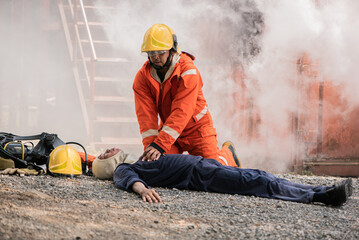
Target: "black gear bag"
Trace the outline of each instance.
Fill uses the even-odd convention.
[[[51,134],[44,132],[38,135],[26,136],[21,136],[15,135],[10,133],[0,132],[0,157],[13,160],[16,168],[24,168],[31,167],[39,171],[44,170],[42,171],[46,172],[50,154],[55,148],[61,145],[70,144],[76,144],[80,146],[84,149],[86,160],[83,167],[83,172],[87,174],[87,155],[86,150],[81,144],[74,142],[70,142],[66,143],[61,140],[56,134]],[[36,145],[31,141],[38,140]]]

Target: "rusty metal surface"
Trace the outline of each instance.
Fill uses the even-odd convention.
[[[309,54],[303,54],[296,62],[298,76],[294,77],[293,87],[298,90],[298,100],[296,104],[293,108],[293,112],[289,112],[291,124],[290,129],[286,130],[281,129],[281,133],[284,137],[293,135],[294,142],[294,146],[291,153],[291,161],[292,165],[291,169],[300,174],[309,172],[318,175],[343,176],[359,177],[359,106],[354,104],[343,94],[345,85],[344,81],[340,84],[335,84],[331,76],[325,76],[318,71],[320,63],[311,59]],[[230,115],[234,116],[239,111],[245,114],[237,115],[238,119],[237,124],[234,128],[239,134],[238,138],[248,141],[267,141],[266,137],[260,134],[258,130],[263,123],[261,113],[256,105],[257,99],[246,85],[248,81],[247,77],[243,68],[237,67],[233,72],[233,76],[240,91],[233,94],[233,99],[235,100],[234,107]],[[255,80],[250,80],[253,89],[257,86]]]
[[[355,177],[359,176],[359,158],[355,159],[328,159],[317,161],[304,161],[303,166],[305,172],[311,173],[315,175],[328,176],[326,175],[335,176]]]
[[[328,76],[320,76],[316,70],[319,63],[313,63],[305,53],[298,61],[298,70],[301,76],[297,85],[301,91],[301,102],[298,108],[305,106],[301,114],[298,114],[294,131],[298,135],[297,140],[298,145],[303,144],[305,149],[298,160],[293,162],[298,173],[302,171],[310,172],[316,175],[345,176],[359,176],[359,106],[353,106],[347,98],[342,94],[344,85],[335,85]]]

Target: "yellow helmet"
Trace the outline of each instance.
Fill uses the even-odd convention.
[[[81,175],[82,173],[82,165],[81,158],[79,154],[73,147],[66,145],[61,145],[57,147],[50,153],[49,164],[49,170],[51,173],[69,175]]]
[[[170,50],[171,49],[180,53],[180,49],[177,42],[177,38],[175,33],[174,32],[171,28],[164,24],[154,24],[152,27],[147,30],[144,36],[143,41],[141,48],[141,52],[158,51]]]

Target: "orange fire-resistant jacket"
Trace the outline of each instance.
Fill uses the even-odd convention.
[[[133,88],[135,97],[135,106],[144,148],[153,142],[162,148],[165,152],[170,150],[171,147],[178,138],[192,137],[192,133],[205,130],[207,134],[216,135],[212,120],[207,108],[207,104],[202,91],[203,82],[200,73],[193,63],[194,57],[187,53],[183,52],[179,55],[175,54],[169,69],[166,74],[162,84],[155,69],[151,67],[148,60],[137,73],[133,84]],[[161,122],[157,121],[159,115]]]

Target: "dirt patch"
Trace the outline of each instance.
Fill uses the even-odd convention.
[[[111,181],[100,181],[92,177],[82,176],[75,179],[57,178],[46,176],[29,177],[7,176],[0,176],[0,239],[216,239],[263,238],[267,239],[290,238],[322,238],[341,239],[345,236],[349,240],[358,235],[359,222],[358,194],[355,190],[353,198],[340,208],[332,208],[321,205],[304,204],[236,195],[221,194],[186,191],[181,191],[174,189],[156,189],[162,197],[164,204],[153,204],[143,203],[137,195],[116,189]],[[331,178],[291,176],[292,180],[305,183],[331,183],[337,179]],[[327,226],[336,226],[331,229]]]

